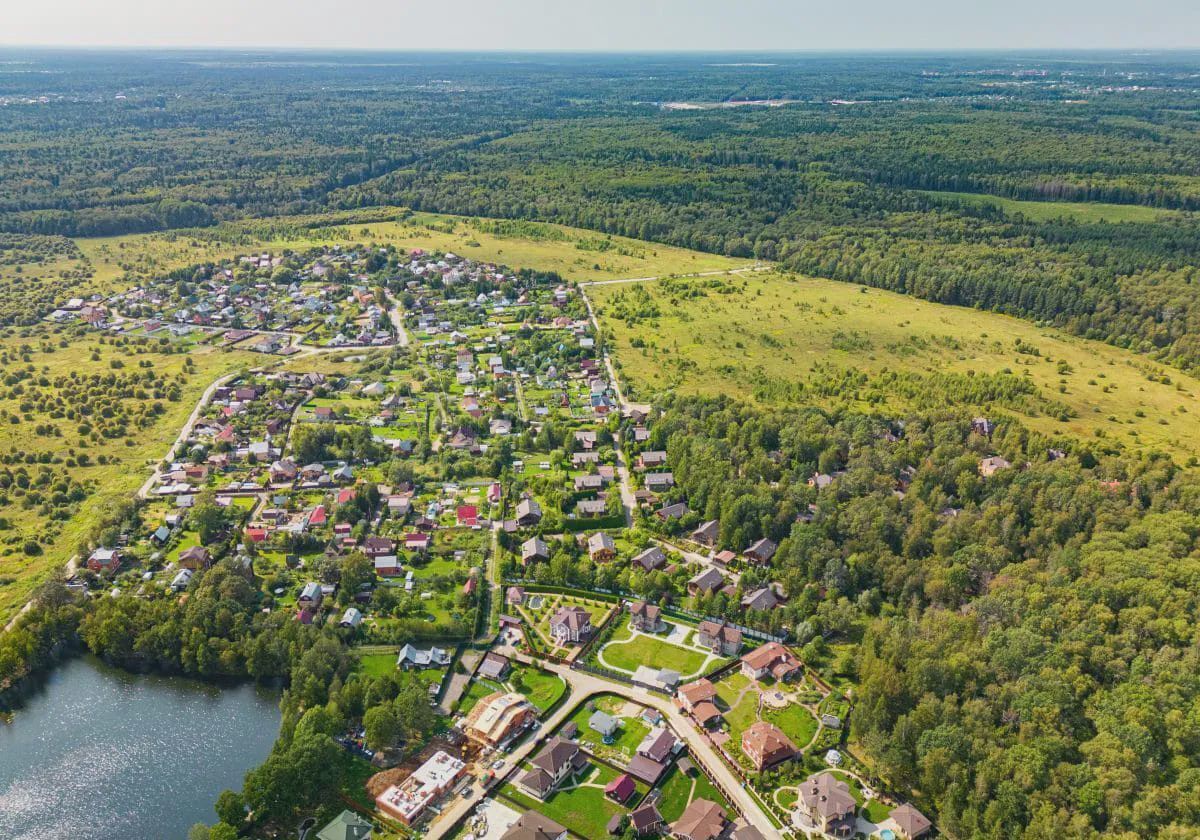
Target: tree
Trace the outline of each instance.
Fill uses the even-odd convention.
[[[244,799],[240,793],[228,789],[221,792],[216,801],[215,810],[220,821],[233,826],[241,825],[245,821],[246,812]]]
[[[390,704],[381,704],[368,709],[363,718],[366,745],[372,749],[378,750],[392,747],[398,742],[404,730],[400,718]]]

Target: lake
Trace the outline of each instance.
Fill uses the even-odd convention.
[[[214,823],[213,802],[224,788],[240,789],[246,771],[259,764],[268,755],[280,725],[277,693],[250,685],[221,688],[182,678],[131,675],[89,657],[73,659],[49,675],[43,690],[33,695],[8,725],[0,723],[0,839],[17,840],[173,840],[184,837],[195,822]]]

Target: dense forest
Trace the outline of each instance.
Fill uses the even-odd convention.
[[[862,746],[889,784],[916,791],[948,836],[966,838],[1192,837],[1200,830],[1197,620],[1200,615],[1200,484],[1162,459],[1099,457],[1087,448],[1048,440],[1002,420],[990,437],[973,428],[970,416],[930,414],[900,418],[753,409],[725,400],[677,400],[655,428],[653,443],[665,445],[680,486],[705,519],[720,519],[720,545],[738,547],[764,534],[780,541],[772,573],[790,596],[785,611],[809,662],[849,649],[857,655],[836,655],[836,666],[856,685],[854,723]],[[998,453],[1014,466],[984,478],[978,468],[981,459]],[[833,484],[818,492],[805,479],[817,471],[835,475]]]

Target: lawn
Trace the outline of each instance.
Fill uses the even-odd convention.
[[[585,838],[601,838],[607,836],[606,828],[613,815],[628,813],[628,810],[604,795],[603,786],[616,776],[616,772],[602,765],[593,765],[593,769],[584,778],[588,786],[556,791],[542,803],[523,794],[510,784],[506,784],[501,790],[504,795],[527,810],[535,810],[556,821],[573,832]]]
[[[671,768],[659,785],[661,796],[658,805],[659,812],[667,822],[673,822],[681,815],[692,799],[708,799],[729,810],[729,804],[702,772],[696,770],[693,777],[680,771],[677,766]]]
[[[588,722],[593,713],[588,707],[588,703],[582,704],[570,718],[577,726],[579,731],[578,740],[590,749],[603,755],[628,757],[633,754],[637,746],[649,731],[650,727],[637,717],[632,716],[616,715],[613,711],[626,702],[615,696],[602,696],[596,699],[596,708],[619,717],[621,724],[613,743],[608,745],[604,744],[602,737],[588,726]]]
[[[632,672],[640,665],[659,667],[669,667],[685,676],[691,675],[700,671],[707,657],[700,652],[689,650],[653,637],[639,634],[630,640],[607,644],[602,651],[604,661],[617,668]]]
[[[543,712],[556,703],[566,690],[566,685],[562,679],[555,674],[541,671],[535,668],[523,666],[519,666],[514,669],[513,675],[520,673],[524,686],[524,694],[531,703]]]
[[[383,676],[395,672],[397,667],[397,652],[377,652],[356,654],[358,660],[356,670],[365,675],[371,677]]]
[[[764,712],[766,719],[781,729],[793,742],[798,748],[802,749],[809,744],[818,729],[818,721],[805,707],[795,704],[791,704],[780,710],[768,709]]]
[[[871,799],[867,803],[864,809],[864,816],[872,822],[878,824],[887,818],[892,807],[877,799]]]
[[[1134,449],[1162,448],[1184,461],[1200,452],[1200,437],[1186,434],[1180,417],[1193,410],[1200,379],[1128,351],[999,314],[947,305],[845,283],[766,272],[738,276],[588,287],[604,328],[612,333],[615,358],[636,396],[649,398],[663,390],[749,398],[764,402],[812,401],[832,407],[881,400],[871,411],[947,406],[934,376],[1006,373],[1030,380],[1037,393],[993,406],[963,403],[963,408],[985,412],[994,407],[1020,414],[1022,421],[1041,433],[1101,436]],[[907,397],[898,396],[899,388],[878,379],[885,374],[912,378]],[[855,388],[837,387],[844,375],[862,373],[869,381]],[[653,305],[660,314],[631,322],[619,317],[622,312],[646,312]],[[1073,412],[1065,421],[1056,418],[1060,404]],[[1016,350],[1017,339],[1038,354]],[[828,384],[836,396],[817,395]]]

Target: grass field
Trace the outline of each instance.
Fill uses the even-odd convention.
[[[451,252],[477,260],[499,262],[515,267],[555,271],[570,279],[592,280],[711,271],[747,265],[747,261],[551,224],[483,221],[421,212],[399,221],[405,211],[399,208],[382,208],[376,218],[392,220],[352,224],[338,223],[338,214],[316,217],[287,217],[258,221],[229,222],[210,229],[75,240],[77,246],[92,263],[97,291],[118,287],[128,271],[137,276],[213,259],[266,250],[299,249],[325,244],[368,242]]]
[[[631,672],[641,665],[657,667],[669,667],[685,676],[697,673],[702,668],[707,657],[699,652],[686,649],[650,636],[640,634],[629,640],[610,643],[603,648],[603,659],[610,665]]]
[[[1037,392],[1017,405],[962,404],[976,410],[1012,410],[1041,432],[1101,437],[1133,449],[1159,448],[1184,461],[1200,454],[1200,439],[1189,433],[1199,408],[1200,380],[1120,348],[1072,336],[1003,315],[944,305],[850,284],[763,272],[728,278],[703,278],[592,286],[587,289],[604,327],[613,337],[618,364],[638,399],[663,391],[734,395],[769,402],[801,399],[829,405],[851,403],[903,409],[895,386],[870,387],[883,376],[909,376],[913,402],[933,398],[941,408],[946,401],[928,385],[935,376],[1009,373],[1030,380]],[[1065,406],[1074,414],[1065,421],[1055,418],[1056,406]],[[845,384],[857,372],[867,375],[866,383]]]
[[[508,784],[501,789],[504,795],[528,810],[535,810],[556,821],[579,836],[589,838],[601,838],[607,836],[606,827],[610,819],[616,814],[627,813],[626,809],[604,795],[603,786],[617,776],[614,770],[602,765],[593,765],[593,769],[586,771],[582,779],[583,786],[570,788],[571,782],[564,783],[563,787],[540,802],[527,796]]]
[[[789,737],[798,748],[803,749],[810,743],[818,728],[818,722],[811,712],[802,706],[795,704],[791,704],[780,710],[764,709],[764,718],[778,727]]]
[[[999,208],[1007,214],[1020,214],[1033,221],[1043,221],[1061,218],[1066,218],[1085,223],[1104,222],[1116,223],[1123,222],[1155,222],[1176,211],[1139,205],[1081,202],[1035,201],[1010,199],[985,194],[973,193],[929,191],[915,191],[932,197],[948,199],[974,205],[990,205]]]
[[[68,519],[51,519],[40,506],[27,507],[11,494],[0,502],[0,512],[9,524],[0,543],[0,625],[27,601],[31,591],[53,571],[61,569],[100,516],[114,502],[130,498],[151,472],[152,465],[162,458],[206,387],[219,376],[263,360],[245,353],[198,348],[187,354],[148,352],[139,357],[126,348],[100,343],[95,336],[73,337],[52,329],[43,343],[25,338],[0,338],[0,350],[27,360],[50,385],[38,388],[45,397],[33,400],[28,386],[23,395],[10,393],[0,399],[0,409],[16,422],[0,423],[0,451],[36,453],[47,452],[64,460],[53,469],[86,486],[88,493]],[[58,411],[57,399],[78,402],[78,392],[70,385],[57,389],[52,384],[58,376],[138,372],[138,360],[150,361],[156,373],[179,385],[179,400],[154,399],[152,394],[130,395],[121,401],[122,410],[130,414],[153,402],[161,403],[162,411],[148,425],[127,424],[123,436],[95,442],[79,434],[80,420],[69,420]],[[21,549],[24,540],[34,535],[42,541],[41,554],[29,556]],[[56,428],[61,436],[34,432],[37,426]],[[76,460],[79,452],[89,453],[88,464]],[[29,345],[29,351],[20,354],[20,345]],[[124,366],[114,370],[113,362],[120,362]],[[193,367],[184,367],[189,358]],[[103,454],[107,463],[98,463]]]
[[[697,770],[693,776],[682,773],[677,766],[669,770],[666,776],[659,784],[661,795],[658,805],[659,812],[668,823],[678,819],[689,803],[695,799],[706,799],[714,802],[730,812],[730,807],[727,801],[716,789],[705,775]]]

